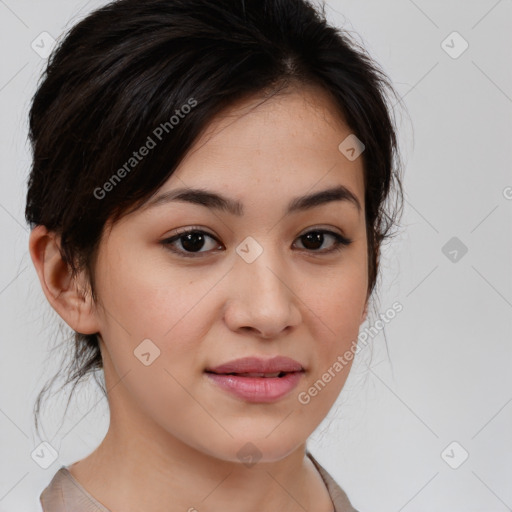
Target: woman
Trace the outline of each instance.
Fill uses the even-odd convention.
[[[386,99],[393,88],[374,62],[341,31],[328,25],[323,14],[305,0],[119,0],[99,9],[77,24],[54,51],[31,107],[29,127],[34,159],[27,194],[26,218],[32,228],[29,249],[44,292],[51,305],[75,333],[75,382],[94,371],[103,370],[110,413],[109,431],[97,449],[86,458],[59,469],[40,498],[44,512],[210,510],[355,511],[345,493],[307,450],[306,441],[329,411],[345,383],[377,279],[380,248],[398,214],[386,204],[394,185],[400,190],[396,129]]]

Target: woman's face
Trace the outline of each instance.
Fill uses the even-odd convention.
[[[334,114],[334,109],[321,90],[312,88],[274,98],[253,109],[259,99],[239,103],[217,118],[173,175],[143,207],[119,221],[102,237],[95,272],[99,302],[96,312],[107,385],[116,387],[110,394],[111,426],[128,431],[151,432],[225,461],[239,461],[246,455],[266,461],[279,460],[299,447],[325,417],[343,387],[350,368],[350,360],[339,360],[353,346],[364,318],[368,283],[363,170],[362,158],[348,159],[337,147],[351,132]],[[266,360],[282,355],[295,360],[302,372],[289,367],[286,377],[226,376],[228,372],[255,373],[253,365],[220,368],[216,377],[206,371],[240,358],[252,357]],[[200,189],[210,194],[210,199],[191,196],[172,200],[172,195],[182,189]],[[314,200],[298,200],[329,189],[346,189],[347,193],[326,195]],[[337,241],[337,234],[352,241],[348,246]],[[192,235],[176,237],[179,230],[193,230]],[[223,206],[240,203],[239,209]],[[264,373],[280,369],[268,366]]]

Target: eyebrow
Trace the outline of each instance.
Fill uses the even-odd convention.
[[[241,202],[224,196],[218,193],[204,189],[196,188],[180,188],[160,194],[148,202],[146,206],[148,208],[176,201],[186,202],[203,206],[208,208],[227,212],[233,215],[240,216],[244,215],[244,208]],[[285,214],[308,210],[335,201],[345,201],[357,208],[359,214],[362,209],[361,205],[356,195],[345,186],[340,185],[335,187],[326,189],[318,192],[294,198],[289,203],[286,209]]]

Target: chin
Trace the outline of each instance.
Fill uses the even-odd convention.
[[[208,446],[200,445],[195,447],[200,451],[216,459],[228,462],[245,464],[248,468],[257,463],[270,463],[277,462],[285,458],[295,451],[306,442],[306,439],[299,438],[295,439],[288,437],[285,439],[276,432],[268,436],[270,430],[265,430],[265,434],[255,432],[254,436],[248,435],[225,439],[216,443],[211,438]]]

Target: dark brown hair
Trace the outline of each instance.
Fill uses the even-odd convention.
[[[72,28],[53,51],[32,102],[29,117],[33,161],[29,179],[25,216],[31,228],[41,224],[61,236],[61,252],[74,275],[83,268],[90,281],[92,297],[96,298],[94,287],[94,262],[103,228],[141,205],[167,181],[196,139],[216,115],[235,101],[259,94],[263,99],[306,83],[320,86],[328,93],[342,118],[365,146],[363,155],[368,252],[369,298],[377,282],[381,241],[390,236],[402,207],[399,152],[393,110],[389,108],[389,98],[398,97],[386,75],[355,40],[346,32],[327,23],[325,13],[305,0],[118,0],[96,10]],[[78,382],[88,374],[103,367],[96,335],[74,334],[74,349],[65,384],[74,382],[70,398]],[[147,144],[159,126],[161,141],[142,159],[127,165],[136,150]],[[36,399],[36,420],[47,385]],[[392,190],[397,192],[394,205],[390,200]]]

